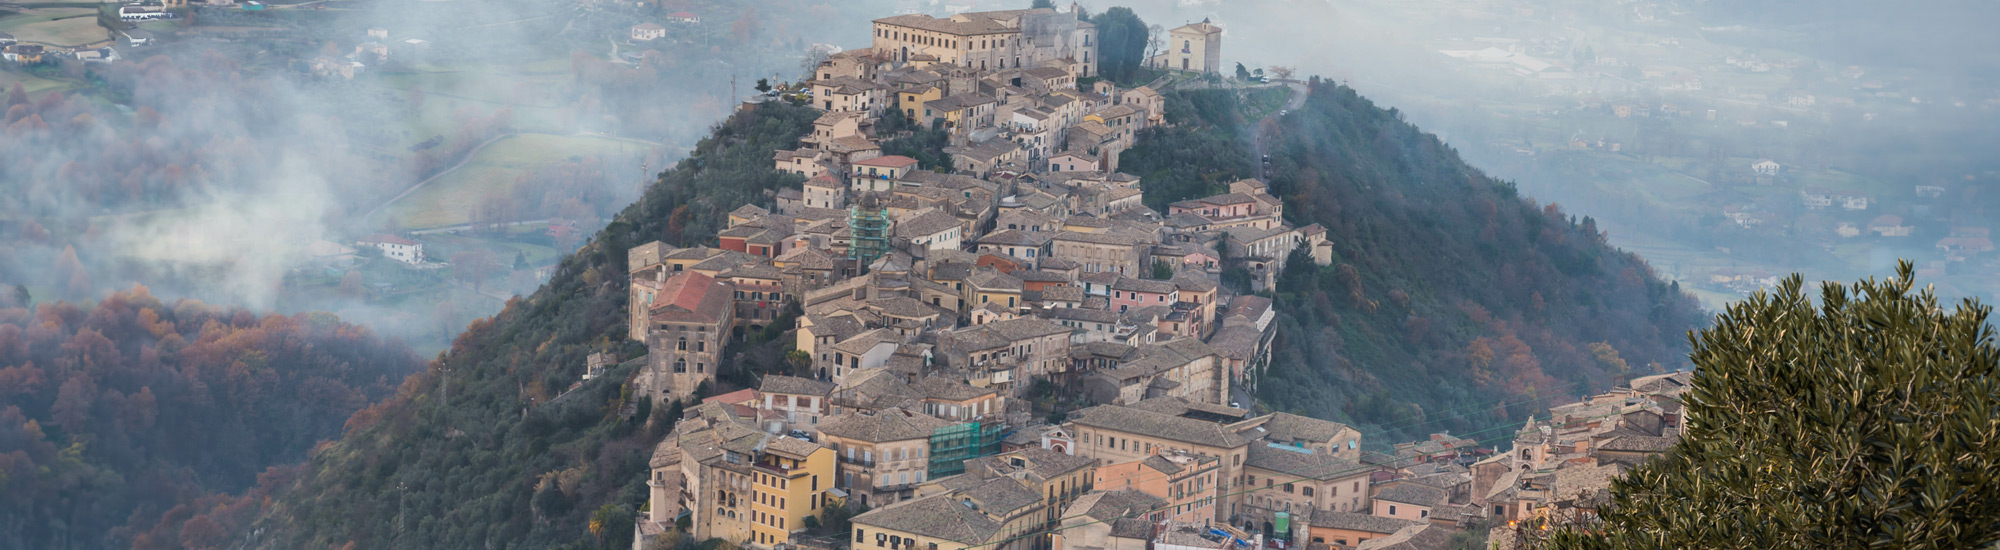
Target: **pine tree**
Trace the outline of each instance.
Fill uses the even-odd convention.
[[[1912,263],[1902,262],[1894,279],[1824,285],[1817,305],[1804,294],[1802,279],[1794,274],[1772,293],[1759,293],[1726,309],[1713,326],[1693,337],[1692,361],[1698,366],[1686,402],[1687,430],[1667,456],[1636,469],[1612,486],[1612,504],[1599,511],[1601,520],[1554,529],[1546,546],[1567,549],[1710,548],[1975,548],[2000,540],[2000,352],[1986,306],[1969,299],[1947,311],[1928,287],[1916,291]]]

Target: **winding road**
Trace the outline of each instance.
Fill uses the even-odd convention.
[[[1290,88],[1292,92],[1290,97],[1283,108],[1278,112],[1270,114],[1258,121],[1252,142],[1253,146],[1253,156],[1257,161],[1257,178],[1262,179],[1268,179],[1266,172],[1267,167],[1262,161],[1265,151],[1266,129],[1283,113],[1301,108],[1308,96],[1308,88],[1302,83],[1295,81],[1282,81],[1281,84]]]

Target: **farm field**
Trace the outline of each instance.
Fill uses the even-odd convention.
[[[0,11],[0,32],[10,33],[20,42],[62,46],[77,46],[105,40],[110,37],[109,31],[98,25],[97,19],[98,9],[92,7],[37,7],[10,11]]]
[[[470,211],[482,196],[510,196],[518,178],[531,175],[539,168],[568,158],[607,155],[643,154],[649,147],[637,142],[590,136],[559,136],[539,134],[521,134],[500,139],[476,153],[464,166],[440,176],[422,188],[390,206],[384,213],[398,226],[409,229],[419,229],[469,223]]]
[[[66,92],[76,87],[76,84],[67,81],[44,78],[36,75],[6,70],[0,70],[0,89],[11,90],[16,83],[20,84],[23,88],[24,92],[37,97],[50,91]]]

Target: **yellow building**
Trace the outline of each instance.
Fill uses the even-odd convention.
[[[805,529],[805,518],[841,503],[840,492],[833,489],[835,452],[810,442],[758,430],[755,408],[712,401],[688,410],[687,416],[656,448],[649,465],[650,512],[639,527],[640,536],[647,537],[674,530],[673,524],[685,511],[693,537],[700,539],[718,538],[758,549],[791,542],[791,534]]]
[[[1199,23],[1189,24],[1169,30],[1166,50],[1149,61],[1149,65],[1162,69],[1221,74],[1220,52],[1223,29],[1205,20]]]
[[[903,90],[897,94],[897,107],[904,111],[905,115],[913,120],[918,118],[921,109],[926,102],[943,99],[945,91],[941,84],[927,84]]]
[[[804,518],[818,515],[831,498],[827,491],[834,483],[835,452],[808,441],[786,437],[775,437],[766,443],[753,468],[753,494],[750,544],[765,547],[789,543],[791,534],[805,529]]]

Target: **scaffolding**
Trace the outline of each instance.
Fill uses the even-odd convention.
[[[880,202],[873,194],[864,194],[855,206],[851,207],[849,224],[852,240],[849,250],[849,259],[856,261],[855,273],[863,273],[874,261],[887,253],[889,249],[890,220]]]
[[[964,461],[999,454],[1004,425],[997,422],[969,422],[935,429],[930,439],[930,457],[927,480],[965,473]]]

